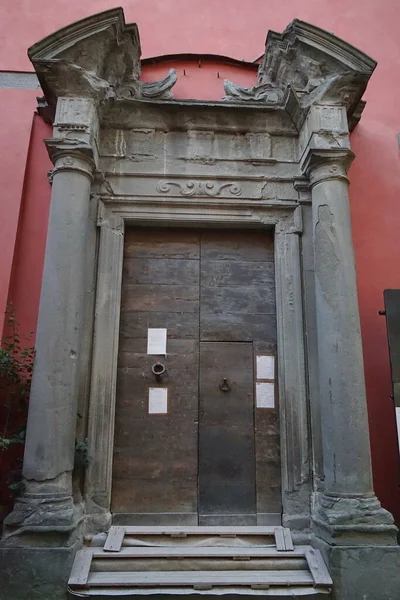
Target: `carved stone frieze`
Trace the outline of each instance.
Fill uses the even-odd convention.
[[[226,96],[223,100],[261,103],[272,105],[285,105],[301,126],[308,107],[315,103],[335,103],[346,107],[350,127],[354,127],[358,121],[365,103],[360,102],[369,79],[376,65],[375,61],[360,51],[331,34],[316,27],[295,19],[282,33],[268,32],[265,54],[259,68],[257,82],[253,87],[245,88],[226,80],[224,84]]]
[[[29,49],[28,55],[34,66],[45,96],[46,104],[41,106],[41,110],[48,120],[53,118],[57,98],[64,96],[90,97],[98,104],[108,98],[141,99],[172,98],[171,89],[177,78],[173,68],[163,80],[154,82],[140,82],[140,58],[141,52],[139,34],[136,24],[125,24],[123,9],[116,8],[88,17],[61,29],[37,43]],[[49,110],[46,105],[54,108]]]
[[[192,180],[183,182],[177,182],[164,180],[157,183],[157,191],[162,194],[168,194],[176,188],[179,194],[183,196],[206,196],[213,197],[220,196],[223,191],[230,196],[241,196],[242,192],[241,186],[235,182],[231,182],[217,183],[209,181],[196,181]]]

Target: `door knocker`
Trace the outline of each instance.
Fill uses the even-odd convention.
[[[158,362],[152,366],[152,371],[157,381],[161,381],[162,376],[166,373],[166,368],[162,363]]]
[[[219,386],[220,390],[224,392],[229,392],[231,389],[230,385],[227,379],[228,378],[223,378]]]

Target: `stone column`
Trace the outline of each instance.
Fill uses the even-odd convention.
[[[54,135],[64,134],[45,141],[54,166],[52,173],[52,192],[36,340],[36,353],[30,398],[23,472],[25,492],[6,521],[6,526],[17,528],[22,526],[24,530],[35,528],[73,530],[79,518],[79,512],[74,505],[72,495],[72,472],[74,465],[74,452],[77,411],[78,384],[85,292],[86,251],[90,193],[94,167],[92,147],[85,139],[85,124],[74,129],[83,132],[82,138],[64,136],[66,128],[74,128],[70,123],[65,128],[55,117]],[[77,105],[67,99],[68,106],[76,109]],[[84,117],[75,112],[75,119]],[[71,111],[67,115],[71,121]],[[59,118],[62,111],[58,110]]]
[[[314,526],[319,536],[332,543],[366,543],[366,535],[372,535],[373,543],[393,543],[396,530],[390,513],[382,509],[373,491],[367,410],[355,267],[350,218],[347,171],[354,157],[349,147],[346,115],[341,107],[317,106],[311,108],[300,138],[302,154],[302,168],[309,178],[311,187],[315,262],[316,312],[318,347],[318,360],[324,476],[324,493],[314,509]],[[360,532],[364,534],[361,541],[357,542]],[[381,534],[381,542],[377,541],[377,534]]]

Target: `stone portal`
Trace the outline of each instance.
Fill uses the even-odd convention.
[[[5,522],[2,553],[9,573],[14,573],[7,597],[24,597],[14,585],[24,580],[11,564],[26,565],[26,589],[30,588],[32,564],[36,583],[49,581],[49,555],[53,577],[65,582],[74,551],[87,537],[109,529],[113,512],[146,518],[165,508],[160,489],[150,495],[154,473],[167,486],[167,469],[183,484],[180,502],[175,487],[173,510],[200,520],[236,516],[260,523],[278,511],[280,482],[283,525],[293,530],[295,542],[309,542],[322,550],[333,574],[335,600],[380,599],[387,583],[385,571],[398,557],[393,517],[381,507],[373,491],[361,339],[350,219],[347,171],[353,159],[349,135],[364,109],[363,93],[377,63],[334,35],[295,19],[282,34],[269,32],[255,85],[247,89],[226,81],[223,102],[176,101],[170,93],[177,76],[172,70],[161,82],[140,82],[140,44],[137,26],[125,24],[122,9],[112,9],[68,26],[34,45],[29,52],[45,96],[38,111],[53,127],[53,137],[45,142],[54,165],[51,177],[53,185],[24,461],[25,492]],[[169,280],[137,298],[123,286],[124,240],[132,227],[181,227],[184,236],[192,228],[200,228],[197,265],[178,272],[192,282],[197,267],[198,331],[188,336],[191,311],[187,311],[189,283],[174,297],[181,307],[169,310],[170,295],[162,300],[161,285],[174,286],[173,257],[163,257]],[[153,398],[144,384],[153,364],[143,346],[124,350],[136,326],[126,322],[129,303],[134,313],[183,313],[177,338],[167,338],[167,354],[157,355]],[[258,378],[257,358],[275,353],[279,402],[279,441],[270,431],[260,415],[274,414],[265,386],[258,405],[258,384],[273,384],[273,379]],[[155,268],[157,258],[147,255],[147,269],[139,269],[139,257],[125,260],[124,280],[135,286],[154,286],[166,271]],[[162,462],[150,442],[149,405],[154,436],[176,438],[188,423],[184,462],[171,444],[166,446]],[[184,394],[173,369],[173,341],[178,355],[189,361],[199,355],[199,365]],[[75,477],[74,440],[88,443],[88,468],[83,478]],[[235,255],[232,230],[259,230],[247,238],[266,244],[255,260],[253,246],[240,243]],[[146,443],[130,453],[124,410],[139,436],[147,429]],[[272,313],[264,312],[274,283],[276,304],[276,341]],[[177,325],[154,321],[152,314],[141,328],[171,330]],[[226,246],[213,239],[209,229],[226,230]],[[215,391],[219,399],[232,397],[232,413],[213,401]],[[134,385],[124,387],[124,369],[137,371]],[[246,306],[241,318],[229,321],[235,305]],[[196,460],[196,410],[198,414],[199,456]],[[237,273],[246,285],[227,284]],[[243,438],[232,434],[240,417]],[[208,388],[217,370],[220,388]],[[239,267],[250,251],[249,269]],[[280,446],[280,479],[275,471]],[[232,362],[239,364],[238,376],[230,370]],[[145,482],[139,494],[132,482]],[[137,386],[137,404],[129,391]],[[180,416],[187,401],[187,421]],[[226,473],[235,484],[228,489]],[[247,297],[245,287],[257,288]],[[163,433],[163,421],[172,427]],[[196,467],[200,489],[196,491]]]

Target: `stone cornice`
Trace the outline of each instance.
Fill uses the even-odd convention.
[[[309,107],[314,103],[345,106],[350,130],[358,122],[365,104],[361,99],[371,75],[376,66],[375,61],[357,49],[332,34],[310,24],[295,19],[282,33],[268,32],[265,54],[258,72],[258,79],[256,85],[249,88],[244,88],[228,81],[225,82],[226,100],[244,102],[257,102],[269,105],[284,105],[291,115],[298,129],[302,126]]]
[[[55,32],[29,48],[28,55],[33,64],[45,96],[46,102],[53,110],[47,110],[48,119],[54,114],[57,98],[63,96],[90,97],[98,104],[105,99],[118,97],[129,98],[172,98],[170,90],[176,81],[175,71],[171,70],[165,78],[158,82],[140,82],[140,58],[141,52],[139,34],[136,24],[126,24],[122,8],[116,8],[85,18]]]

